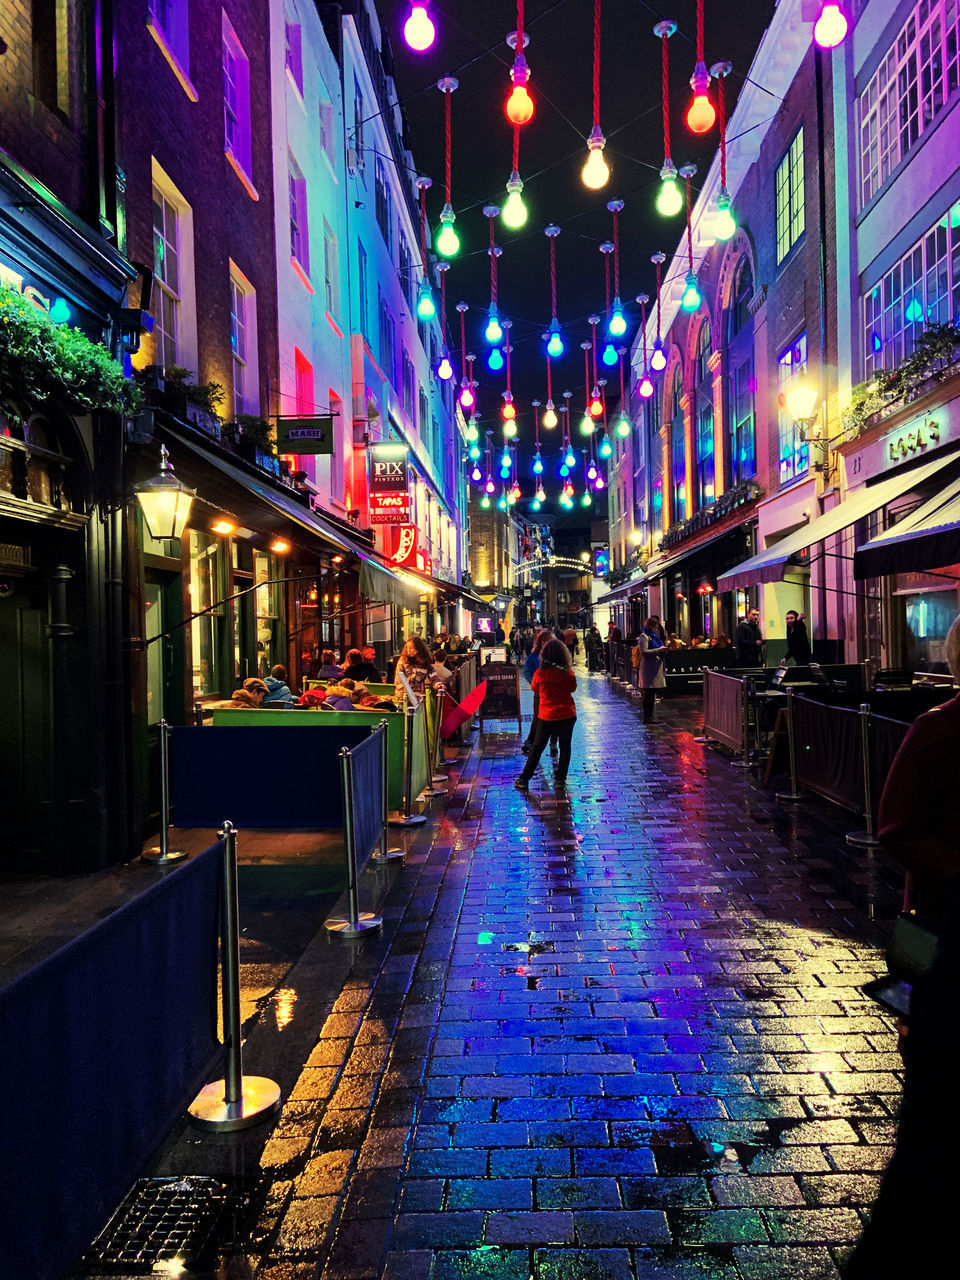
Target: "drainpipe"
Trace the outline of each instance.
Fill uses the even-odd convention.
[[[821,436],[825,449],[828,429],[826,389],[827,334],[826,329],[826,277],[827,255],[826,222],[826,186],[823,69],[823,51],[814,45],[814,60],[818,190],[818,287],[820,411],[821,415]],[[828,638],[828,597],[826,557],[824,556],[820,569],[819,589],[820,639],[825,643]],[[819,501],[820,514],[824,511],[822,494]]]

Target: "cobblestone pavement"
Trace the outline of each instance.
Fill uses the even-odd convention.
[[[644,728],[634,707],[601,676],[582,676],[567,801],[556,796],[543,769],[525,796],[511,787],[521,762],[515,733],[486,734],[453,775],[449,802],[410,842],[410,854],[388,900],[383,936],[364,944],[262,1158],[275,1184],[256,1239],[256,1273],[274,1280],[453,1280],[457,1278],[807,1280],[833,1277],[860,1231],[890,1153],[901,1080],[892,1026],[858,988],[884,969],[874,918],[893,910],[893,897],[864,853],[846,850],[841,833],[856,821],[823,804],[783,809],[744,771],[693,741],[691,704],[668,704],[665,723]]]

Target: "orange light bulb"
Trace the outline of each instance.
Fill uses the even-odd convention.
[[[506,102],[505,109],[508,120],[511,124],[522,126],[529,122],[534,114],[534,102],[524,84],[515,84]]]

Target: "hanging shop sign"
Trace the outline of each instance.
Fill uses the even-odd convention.
[[[333,415],[323,415],[322,416],[277,418],[277,450],[279,454],[314,455],[333,455]]]
[[[403,445],[384,444],[371,446],[368,450],[368,492],[370,525],[390,524],[395,525],[410,524],[409,464],[407,447]]]
[[[407,567],[418,568],[417,527],[411,524],[399,524],[392,529],[393,539],[393,548],[390,558],[393,563],[401,567]]]

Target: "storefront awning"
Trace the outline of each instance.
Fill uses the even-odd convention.
[[[843,530],[928,480],[960,455],[952,453],[850,493],[834,508],[720,576],[717,583],[717,592],[730,591],[770,582],[782,581],[793,557]]]
[[[708,537],[700,540],[691,546],[685,541],[672,550],[672,554],[660,555],[654,557],[648,562],[644,577],[644,581],[651,581],[678,567],[684,562],[709,549],[717,550],[717,544],[724,540],[743,536],[745,524],[737,524],[732,527],[727,523],[722,527],[717,529]],[[736,550],[728,549],[731,555],[742,554],[744,546],[742,541]]]
[[[854,578],[859,579],[877,577],[893,573],[921,572],[960,563],[960,476],[931,499],[894,526],[856,549],[854,559]]]
[[[625,600],[633,593],[640,590],[646,580],[643,575],[619,585],[598,598],[593,604],[597,605],[603,605]]]

